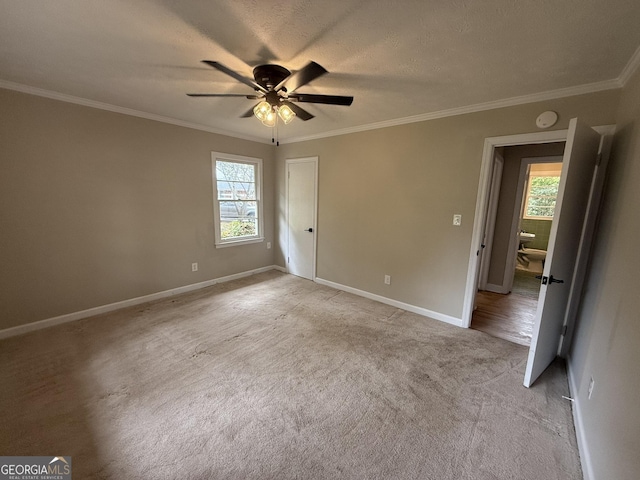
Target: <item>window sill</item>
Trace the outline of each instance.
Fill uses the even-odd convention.
[[[264,237],[252,237],[252,238],[227,241],[215,244],[215,248],[223,248],[242,245],[248,244],[259,243],[264,241]]]

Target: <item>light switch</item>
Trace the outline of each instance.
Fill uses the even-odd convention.
[[[453,217],[453,225],[456,226],[461,226],[461,215],[459,214],[454,214]]]

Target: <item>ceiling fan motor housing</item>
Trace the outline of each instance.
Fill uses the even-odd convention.
[[[268,65],[261,65],[257,66],[253,69],[253,73],[256,83],[268,90],[272,90],[286,78],[290,76],[291,72],[287,69],[278,65],[266,64]]]

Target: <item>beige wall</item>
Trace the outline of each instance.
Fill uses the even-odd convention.
[[[513,217],[516,206],[517,189],[522,159],[530,157],[561,156],[564,150],[564,142],[557,142],[548,144],[514,146],[504,147],[503,152],[504,164],[497,209],[493,244],[488,273],[488,283],[503,287],[506,263],[510,254],[509,247]]]
[[[273,264],[273,250],[266,250],[266,243],[219,249],[214,248],[212,207],[211,150],[264,158],[266,238],[273,242],[273,195],[274,171],[272,146],[223,136],[0,89],[0,329],[6,328],[161,291]],[[191,262],[199,262],[199,272],[191,273]]]
[[[640,69],[623,90],[617,117],[618,132],[615,137],[601,214],[585,291],[569,361],[571,378],[575,386],[575,405],[582,419],[582,425],[593,469],[593,479],[607,479],[628,480],[637,479],[640,471],[640,408],[640,283],[637,276],[640,271],[640,258],[637,247],[640,234],[640,100]],[[595,381],[592,399],[587,399],[588,387],[591,376]]]
[[[285,197],[284,180],[285,159],[319,155],[319,195],[317,277],[454,317],[461,318],[483,144],[485,137],[536,132],[535,119],[544,110],[556,110],[559,115],[558,129],[567,128],[569,119],[578,116],[590,125],[613,124],[619,91],[607,91],[598,93],[488,111],[317,140],[282,145],[277,149],[278,169],[276,179],[279,238],[281,250],[275,254],[277,263],[284,266]],[[452,227],[452,215],[462,213],[462,227]],[[392,285],[383,285],[384,274],[392,275]]]

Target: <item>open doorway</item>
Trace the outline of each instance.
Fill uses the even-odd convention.
[[[540,289],[540,277],[543,272],[548,248],[552,222],[554,215],[561,175],[562,165],[562,156],[554,157],[523,159],[521,169],[524,174],[524,185],[521,204],[519,211],[517,228],[518,246],[511,291],[514,294],[538,298]]]
[[[569,345],[584,282],[584,276],[594,230],[610,146],[610,138],[616,126],[598,127],[592,128],[573,117],[569,122],[569,128],[565,131],[554,131],[490,138],[485,139],[470,256],[462,319],[463,326],[470,327],[476,297],[479,275],[487,234],[488,209],[495,150],[500,147],[565,142],[561,177],[549,241],[549,248],[544,267],[523,385],[529,388],[557,355],[562,355],[565,345]],[[510,241],[518,241],[514,235]]]
[[[540,286],[540,278],[545,260],[558,185],[565,142],[553,142],[544,144],[529,144],[503,147],[495,151],[494,169],[485,232],[485,243],[487,247],[482,256],[476,297],[470,327],[497,337],[526,346],[530,345],[532,336]]]

